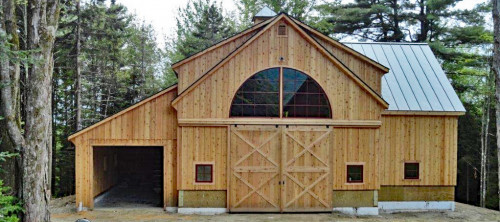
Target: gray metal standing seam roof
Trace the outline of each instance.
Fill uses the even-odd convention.
[[[277,15],[277,13],[273,11],[273,10],[266,6],[267,7],[262,8],[254,17],[273,17]]]
[[[389,104],[388,110],[403,111],[440,111],[465,112],[465,108],[451,85],[439,63],[427,43],[371,43],[343,42],[343,44],[389,68],[389,72],[383,76],[382,83],[382,96]]]

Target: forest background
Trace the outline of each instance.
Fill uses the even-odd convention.
[[[291,0],[236,0],[237,9],[232,11],[223,8],[222,4],[215,0],[192,0],[176,12],[176,28],[169,36],[159,36],[153,26],[132,13],[127,7],[112,0],[59,0],[58,26],[54,40],[53,51],[52,94],[51,133],[50,189],[52,197],[70,196],[75,193],[74,169],[75,151],[73,145],[67,140],[68,136],[109,116],[175,83],[176,79],[170,65],[243,30],[252,25],[252,16],[265,5],[277,12],[284,12],[303,21],[323,33],[335,39],[344,41],[411,42],[424,42],[429,44],[441,63],[446,74],[467,110],[467,114],[459,118],[458,149],[458,169],[456,193],[456,201],[499,210],[497,144],[495,106],[495,75],[493,71],[493,35],[492,2],[476,3],[468,10],[455,7],[462,0],[355,0],[351,1]],[[28,4],[23,1],[3,0],[2,16],[6,30],[14,25],[17,36],[1,36],[0,52],[16,59],[19,69],[19,86],[17,91],[19,104],[16,120],[21,129],[27,124],[29,93],[24,87],[29,87],[28,77],[36,52],[30,49],[29,12]],[[19,157],[6,154],[17,152],[15,143],[7,130],[9,121],[1,120],[0,125],[0,158],[2,162],[0,174],[0,194],[8,194],[13,197],[19,192],[20,182],[14,175],[20,174],[21,168],[16,162]],[[6,19],[6,2],[10,4],[10,18]],[[11,212],[19,212],[20,208],[12,208]],[[14,197],[5,201],[15,203]],[[4,191],[5,186],[13,188]],[[0,206],[3,200],[0,195]]]

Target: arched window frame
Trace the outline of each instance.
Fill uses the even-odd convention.
[[[294,68],[286,67],[272,67],[265,69],[261,70],[255,73],[246,79],[239,87],[235,92],[230,102],[229,117],[232,118],[260,118],[283,119],[331,119],[333,115],[331,106],[330,101],[327,94],[324,90],[320,83],[314,79],[314,78],[302,71]],[[271,69],[279,69],[279,116],[273,117],[249,116],[233,116],[231,115],[233,107],[233,104],[240,89],[245,85],[245,83],[256,75],[260,73]],[[325,96],[327,104],[325,105],[328,107],[329,113],[328,117],[284,117],[283,114],[284,105],[283,104],[284,99],[283,94],[284,96],[283,74],[285,69],[288,69],[296,71],[303,75],[307,76],[315,82],[319,87],[320,92]]]

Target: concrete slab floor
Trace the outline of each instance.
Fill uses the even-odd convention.
[[[95,208],[118,208],[123,207],[130,208],[139,207],[137,208],[146,207],[161,207],[161,191],[155,189],[151,186],[140,186],[125,182],[122,182],[96,198]]]

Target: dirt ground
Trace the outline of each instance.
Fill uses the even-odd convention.
[[[481,208],[456,202],[456,212],[418,212],[404,213],[382,214],[378,216],[371,216],[359,217],[332,213],[308,214],[225,214],[212,216],[194,215],[185,215],[165,213],[161,208],[148,207],[138,208],[101,208],[90,211],[77,213],[75,210],[74,196],[70,196],[65,198],[53,199],[51,205],[52,221],[59,222],[73,222],[78,219],[85,218],[93,222],[106,221],[106,222],[117,221],[123,222],[128,221],[227,221],[329,221],[500,221],[500,212]]]

